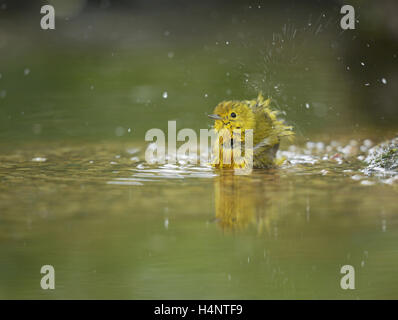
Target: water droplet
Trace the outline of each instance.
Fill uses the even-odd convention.
[[[369,139],[365,139],[363,142],[363,144],[365,147],[370,148],[373,144],[373,142]]]
[[[33,133],[37,135],[41,133],[41,125],[39,124],[34,124],[32,128]]]
[[[361,180],[361,185],[370,186],[375,184],[375,182],[367,180],[363,180],[362,182]]]
[[[125,133],[125,129],[123,127],[119,126],[117,128],[116,126],[115,132],[116,136],[120,136],[119,137],[124,135]]]
[[[384,78],[382,78],[381,81],[383,84],[387,84],[387,80]]]
[[[383,219],[382,222],[382,232],[386,232],[387,224],[385,219]]]
[[[354,175],[350,178],[356,181],[358,181],[362,179],[363,177],[360,175]]]

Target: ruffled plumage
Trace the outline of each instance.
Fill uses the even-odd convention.
[[[219,168],[243,169],[253,164],[253,168],[268,168],[276,165],[275,157],[278,149],[281,138],[287,137],[289,140],[293,140],[294,134],[292,126],[285,125],[283,120],[278,119],[278,111],[271,108],[271,99],[265,99],[260,92],[257,99],[240,101],[225,101],[218,104],[213,113],[219,118],[215,122],[214,128],[217,134],[217,139],[212,148],[212,166]],[[253,129],[253,141],[252,145],[248,145],[249,134],[246,138],[246,130]]]

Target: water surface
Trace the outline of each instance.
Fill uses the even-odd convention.
[[[316,144],[283,152],[291,162],[275,170],[255,170],[250,176],[237,176],[230,172],[218,172],[207,166],[180,164],[149,165],[143,162],[143,145],[102,142],[82,145],[70,143],[27,146],[1,154],[0,177],[0,247],[1,298],[75,298],[170,299],[235,298],[245,299],[306,298],[312,299],[359,298],[396,298],[398,282],[394,276],[398,265],[398,252],[394,245],[398,239],[396,204],[397,189],[379,177],[368,177],[361,172],[359,161],[342,161],[316,151]],[[347,263],[356,267],[356,290],[346,292],[340,288],[340,267]],[[45,264],[54,265],[56,272],[56,291],[45,291],[40,288],[40,267]]]

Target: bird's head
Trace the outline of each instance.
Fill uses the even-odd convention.
[[[255,116],[252,110],[248,104],[244,102],[240,101],[225,101],[218,104],[214,110],[213,114],[207,116],[215,121],[214,128],[217,132],[223,129],[226,129],[232,132],[234,130],[240,130],[243,132],[247,129],[255,129]]]

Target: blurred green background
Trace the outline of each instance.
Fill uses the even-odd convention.
[[[398,117],[397,100],[397,48],[398,28],[395,13],[398,5],[393,1],[354,1],[357,21],[356,29],[343,31],[340,27],[342,1],[269,1],[265,2],[211,1],[89,1],[81,0],[48,2],[54,5],[56,12],[56,30],[44,30],[40,28],[40,6],[47,2],[35,1],[1,1],[0,2],[0,74],[0,141],[42,140],[63,138],[94,139],[134,139],[142,141],[147,130],[154,127],[166,129],[168,120],[177,120],[178,128],[188,127],[196,129],[209,127],[206,116],[220,100],[252,98],[261,90],[276,100],[289,123],[294,124],[299,134],[306,137],[311,132],[325,133],[341,130],[353,133],[361,129],[394,127]]]

